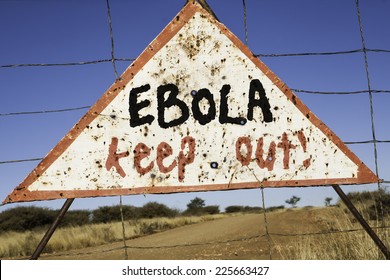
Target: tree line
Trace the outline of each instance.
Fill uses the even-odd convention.
[[[218,214],[221,212],[218,205],[206,205],[204,200],[198,197],[196,197],[187,204],[187,209],[183,211],[169,207],[163,204],[155,202],[149,202],[140,207],[128,205],[122,205],[122,211],[124,220],[133,220],[149,218],[186,216],[201,215],[208,215]],[[23,231],[46,227],[52,224],[59,211],[42,207],[28,206],[29,207],[22,206],[0,212],[0,231]],[[61,222],[60,227],[80,226],[81,225],[99,223],[109,223],[121,220],[121,210],[118,204],[113,206],[102,206],[94,210],[69,210],[66,214]],[[226,213],[258,211],[261,207],[237,206],[230,206],[225,209]]]
[[[206,205],[204,200],[198,197],[196,197],[187,204],[186,210],[182,211],[171,208],[163,204],[155,202],[150,202],[140,207],[128,205],[122,205],[122,211],[125,220],[133,220],[149,218],[186,216],[219,214],[221,212],[218,205]],[[0,233],[6,231],[23,231],[46,227],[52,224],[58,213],[58,210],[33,206],[23,207],[23,206],[7,210],[0,213]],[[102,206],[94,210],[72,210],[68,211],[61,222],[60,227],[66,227],[97,223],[109,223],[121,220],[121,212],[119,204],[112,206]],[[364,203],[368,210],[369,218],[375,220],[380,220],[390,215],[390,194],[385,191],[375,191],[373,192],[352,192],[347,195],[354,204],[360,203]],[[242,206],[238,205],[233,205],[225,208],[225,213],[250,212],[258,213],[262,211],[261,207]],[[295,196],[284,202],[295,208],[300,198]],[[284,209],[283,205],[266,208],[268,212],[276,210]],[[325,198],[325,206],[330,206],[331,198]],[[341,205],[339,201],[335,206]]]

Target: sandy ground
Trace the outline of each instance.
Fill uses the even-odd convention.
[[[184,260],[199,259],[277,259],[282,258],[277,248],[281,246],[289,246],[297,237],[274,235],[270,239],[266,235],[266,228],[263,214],[244,214],[186,226],[126,241],[128,259],[161,260],[184,259]],[[317,232],[321,230],[321,225],[318,221],[318,212],[314,209],[309,210],[300,209],[289,211],[267,213],[267,225],[269,233],[289,234],[294,233]],[[98,260],[126,260],[123,241],[101,246],[48,255],[42,255],[39,259],[68,259],[77,260],[81,259]]]

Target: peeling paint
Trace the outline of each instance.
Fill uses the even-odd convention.
[[[125,194],[183,192],[268,187],[371,183],[379,180],[290,90],[240,41],[224,26],[215,20],[196,3],[190,2],[112,86],[23,182],[3,202],[8,202]]]

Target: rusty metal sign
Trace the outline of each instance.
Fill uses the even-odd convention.
[[[13,192],[5,199],[5,203],[63,198],[106,196],[123,194],[164,193],[288,186],[312,186],[336,184],[359,184],[377,182],[378,178],[351,152],[339,138],[306,107],[277,76],[268,69],[239,39],[194,1],[187,5],[124,73],[119,81],[112,85],[86,114]]]

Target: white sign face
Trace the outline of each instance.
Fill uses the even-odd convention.
[[[4,202],[142,193],[164,193],[244,188],[367,183],[378,181],[376,177],[288,88],[225,27],[216,21],[196,3],[189,3],[158,37],[124,73],[121,80],[114,84],[14,192]]]

